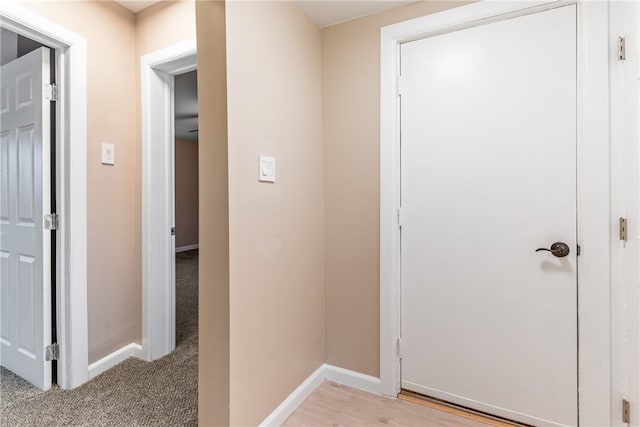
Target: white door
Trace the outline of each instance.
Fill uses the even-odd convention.
[[[401,311],[402,350],[401,375],[403,388],[507,418],[537,425],[577,425],[577,348],[576,127],[576,6],[572,5],[426,38],[401,45],[401,142],[402,252]],[[571,252],[563,258],[537,248],[549,248],[555,242],[565,242]]]
[[[51,343],[51,300],[50,231],[44,230],[43,217],[50,207],[50,102],[44,98],[44,87],[49,84],[49,49],[41,48],[0,67],[0,106],[0,364],[40,388],[45,390],[51,387],[51,362],[45,361],[45,346]]]

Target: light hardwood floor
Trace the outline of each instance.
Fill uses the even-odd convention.
[[[308,397],[305,401],[287,420],[282,426],[287,427],[318,427],[325,426],[340,427],[389,426],[407,426],[452,427],[456,426],[469,427],[504,426],[509,425],[503,423],[487,419],[430,403],[424,404],[401,399],[395,400],[368,393],[332,382],[326,381]]]

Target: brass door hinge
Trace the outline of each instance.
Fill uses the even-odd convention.
[[[622,401],[622,419],[623,423],[629,424],[630,422],[630,402],[624,399]]]
[[[627,232],[627,219],[620,216],[619,221],[619,236],[620,240],[626,242],[628,237]]]

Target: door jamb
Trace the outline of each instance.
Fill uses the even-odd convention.
[[[86,58],[87,46],[86,39],[47,19],[11,2],[0,3],[0,26],[30,38],[55,50],[58,93],[59,97],[56,103],[56,179],[57,207],[59,218],[56,247],[56,303],[59,352],[58,365],[58,385],[64,389],[71,389],[87,381],[88,377],[87,280],[87,266],[86,253],[87,249],[86,156],[86,137],[87,133],[86,116]]]
[[[174,216],[174,76],[197,69],[196,39],[192,39],[141,57],[141,102],[142,157],[142,355],[147,360],[154,360],[171,352],[175,347],[175,237],[169,231],[175,225]]]
[[[609,117],[609,61],[608,2],[570,1],[498,2],[483,1],[381,28],[380,185],[380,384],[382,394],[394,397],[400,389],[400,360],[397,347],[400,334],[400,239],[399,218],[400,198],[399,105],[397,92],[399,61],[399,47],[401,43],[476,25],[478,20],[489,20],[505,14],[520,15],[570,4],[577,4],[578,160],[578,240],[583,250],[578,263],[579,284],[578,289],[579,305],[578,309],[579,423],[586,425],[618,425],[617,418],[612,412],[611,361],[611,324],[612,298],[610,289],[612,230],[610,208],[610,180],[609,143],[610,122]]]
[[[610,40],[612,44],[610,87],[611,95],[611,185],[613,189],[611,200],[612,234],[617,234],[617,217],[626,217],[629,225],[627,242],[616,240],[612,246],[612,265],[611,288],[614,310],[612,314],[612,385],[614,410],[618,415],[622,410],[620,402],[624,399],[630,402],[630,425],[640,426],[640,316],[640,290],[638,286],[640,282],[640,230],[638,226],[640,219],[640,151],[638,144],[640,133],[640,87],[637,80],[640,75],[640,4],[636,2],[610,2]],[[620,61],[617,57],[617,36],[626,37],[626,59]]]

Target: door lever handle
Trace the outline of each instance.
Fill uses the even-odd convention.
[[[539,248],[534,251],[536,252],[543,251],[547,251],[552,253],[554,256],[559,257],[565,257],[570,253],[570,249],[568,245],[566,243],[560,242],[556,242],[552,244],[550,249],[546,248]]]

